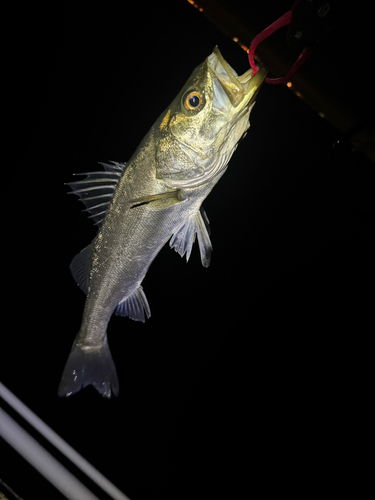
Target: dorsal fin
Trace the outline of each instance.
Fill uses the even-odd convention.
[[[91,213],[90,218],[92,218],[97,226],[100,227],[104,219],[107,210],[118,182],[127,164],[125,163],[112,162],[110,163],[99,163],[104,167],[105,171],[99,172],[90,172],[75,174],[73,175],[86,175],[86,178],[80,181],[72,182],[67,184],[73,191],[67,194],[76,194],[85,205],[86,207],[85,211]]]
[[[93,245],[91,244],[75,256],[70,265],[70,270],[72,274],[75,281],[80,288],[86,295],[88,294],[89,278],[90,271],[92,260],[93,249]]]

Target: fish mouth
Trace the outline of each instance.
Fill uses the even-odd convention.
[[[266,77],[267,73],[263,66],[259,65],[259,70],[254,76],[252,67],[239,77],[235,70],[225,60],[217,46],[216,45],[213,52],[208,58],[208,62],[209,68],[214,74],[220,83],[223,89],[227,95],[233,107],[238,108],[241,104],[245,106],[253,103],[260,88]]]

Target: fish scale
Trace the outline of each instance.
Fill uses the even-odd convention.
[[[99,232],[92,243],[74,258],[70,268],[77,283],[87,295],[80,329],[65,367],[59,389],[59,396],[68,396],[89,385],[93,385],[103,397],[110,397],[119,393],[119,384],[107,337],[107,326],[113,314],[144,322],[151,314],[147,299],[141,284],[151,264],[163,246],[169,241],[171,247],[188,260],[197,236],[203,266],[209,267],[212,247],[208,230],[208,217],[201,210],[202,203],[225,172],[229,161],[239,142],[249,127],[249,117],[257,93],[266,75],[262,68],[251,78],[252,69],[239,78],[215,47],[213,53],[194,71],[178,95],[151,128],[127,164],[114,162],[103,165],[104,172],[85,173],[86,179],[69,184],[74,193],[78,195],[99,228]]]

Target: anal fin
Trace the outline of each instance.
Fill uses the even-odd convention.
[[[145,294],[142,287],[140,285],[132,294],[119,303],[114,313],[115,315],[119,316],[128,317],[136,321],[140,321],[145,322],[145,315],[148,319],[151,315],[150,308]]]

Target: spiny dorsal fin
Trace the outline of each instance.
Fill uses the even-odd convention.
[[[107,210],[118,182],[126,166],[126,163],[120,163],[112,161],[111,163],[99,163],[104,167],[105,171],[99,172],[90,172],[75,174],[73,175],[86,175],[86,178],[80,181],[72,182],[67,184],[73,191],[67,194],[76,194],[85,205],[86,207],[85,211],[91,213],[90,218],[92,218],[97,226],[100,227],[104,219]]]
[[[170,247],[175,249],[175,250],[182,258],[186,253],[186,260],[189,260],[194,242],[197,234],[202,264],[205,267],[209,267],[211,258],[212,246],[209,235],[208,228],[209,221],[206,213],[202,207],[203,218],[200,211],[188,218],[172,237],[170,241]]]

